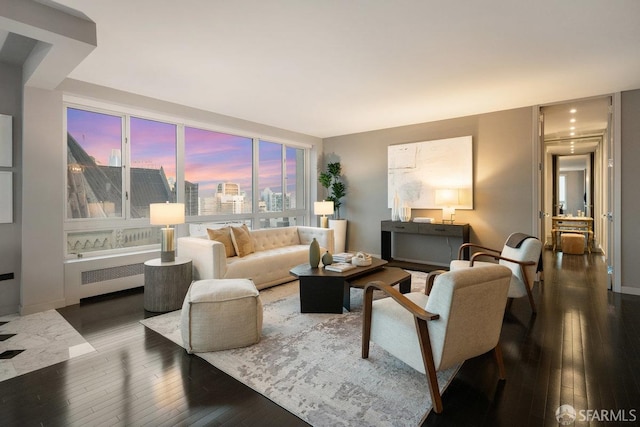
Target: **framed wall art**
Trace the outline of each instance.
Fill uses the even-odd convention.
[[[441,193],[443,189],[456,194],[456,202],[450,206],[457,209],[473,209],[473,156],[472,135],[453,138],[394,145],[388,146],[388,208],[394,208],[394,200],[399,200],[405,206],[416,209],[433,209],[442,208],[442,202],[437,201],[436,192]]]

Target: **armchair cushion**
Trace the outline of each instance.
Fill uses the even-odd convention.
[[[527,295],[525,285],[519,277],[513,274],[512,273],[508,294],[508,298],[518,298],[523,297]],[[470,261],[464,260],[452,260],[450,266],[451,271],[464,269],[470,267]],[[474,267],[481,267],[495,265],[497,264],[492,262],[478,261],[474,261]]]
[[[387,341],[383,348],[392,355],[406,363],[419,372],[425,373],[425,369],[417,335],[414,324],[414,315],[391,298],[385,298],[374,301],[374,314],[371,320],[371,341],[376,342]],[[411,292],[403,295],[420,307],[426,307],[428,296],[420,292]],[[385,337],[393,336],[393,340],[385,340]]]
[[[508,282],[505,277],[511,276],[508,269],[493,264],[487,267],[480,267],[439,275],[436,279],[425,308],[428,312],[440,314],[440,318],[428,323],[436,370],[446,369],[472,357],[488,352],[496,346],[499,340],[507,298]]]

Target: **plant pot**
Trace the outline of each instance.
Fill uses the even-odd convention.
[[[334,253],[338,253],[345,252],[346,243],[347,221],[346,219],[329,219],[329,228],[334,229]]]

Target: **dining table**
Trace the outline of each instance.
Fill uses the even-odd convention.
[[[594,237],[593,226],[594,221],[593,217],[581,216],[559,215],[561,216],[552,216],[552,238],[553,250],[555,251],[560,242],[561,236],[564,233],[575,233],[584,234],[587,249],[590,253],[593,246]]]

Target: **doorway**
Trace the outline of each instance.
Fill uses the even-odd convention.
[[[611,112],[612,98],[607,96],[567,102],[540,107],[540,134],[542,153],[542,206],[540,230],[545,240],[545,247],[549,248],[553,247],[552,225],[554,217],[567,216],[583,216],[591,219],[593,226],[593,251],[608,253],[610,227],[607,215],[610,209],[608,199],[609,191],[608,142],[612,134],[611,125]]]

